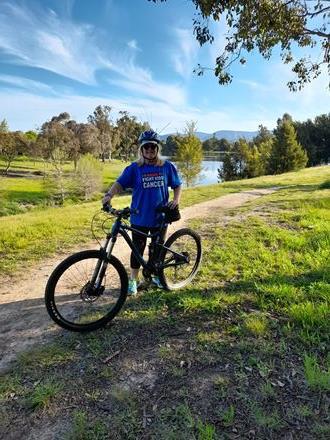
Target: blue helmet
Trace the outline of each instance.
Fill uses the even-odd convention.
[[[161,141],[158,135],[155,131],[151,130],[146,130],[139,135],[138,141],[140,145],[141,146],[147,143],[153,143],[157,144],[157,145],[161,143]]]

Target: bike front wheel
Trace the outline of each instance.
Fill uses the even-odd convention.
[[[103,326],[117,315],[125,301],[127,296],[128,280],[127,274],[123,265],[116,257],[112,256],[108,259],[105,253],[97,250],[87,250],[72,255],[60,263],[51,274],[46,287],[45,296],[46,307],[50,316],[57,324],[66,329],[79,332],[92,331]],[[92,286],[92,279],[96,272],[103,273],[102,279]]]
[[[187,228],[183,228],[173,233],[166,242],[160,254],[160,264],[161,268],[159,273],[159,277],[162,284],[167,290],[174,290],[182,288],[192,281],[199,269],[202,257],[201,237],[194,231]]]

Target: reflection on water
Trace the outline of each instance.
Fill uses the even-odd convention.
[[[222,166],[222,162],[218,159],[214,157],[204,157],[204,159],[202,162],[202,171],[198,177],[196,181],[196,185],[204,185],[217,183],[219,182],[218,173],[218,169]]]
[[[202,162],[202,170],[198,177],[197,177],[195,181],[194,186],[213,184],[219,182],[218,173],[218,169],[222,166],[222,162],[219,157],[213,156],[204,156],[204,160]],[[170,157],[163,156],[164,159],[168,159],[174,162]]]

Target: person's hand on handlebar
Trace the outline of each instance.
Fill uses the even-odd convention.
[[[102,206],[102,210],[108,213],[111,213],[113,209],[111,205],[108,203],[103,203]]]
[[[170,201],[167,205],[170,209],[173,209],[177,207],[178,205],[178,201],[174,200]]]
[[[102,203],[103,207],[105,205],[110,205],[111,207],[111,203],[110,203],[112,198],[107,192],[102,199]]]

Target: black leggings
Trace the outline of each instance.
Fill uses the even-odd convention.
[[[139,251],[139,252],[142,257],[146,246],[147,237],[140,235],[132,230],[132,240],[135,245]],[[157,227],[145,227],[134,225],[130,225],[135,229],[140,231],[146,234],[150,232],[153,234],[161,229]],[[131,253],[130,264],[132,269],[139,269],[141,265],[135,256],[133,252]],[[161,230],[161,239],[162,243],[164,242],[167,230],[167,226]],[[149,251],[149,262],[153,258],[157,258],[158,255],[150,255]],[[156,237],[152,238],[152,242],[155,242],[155,238]]]

